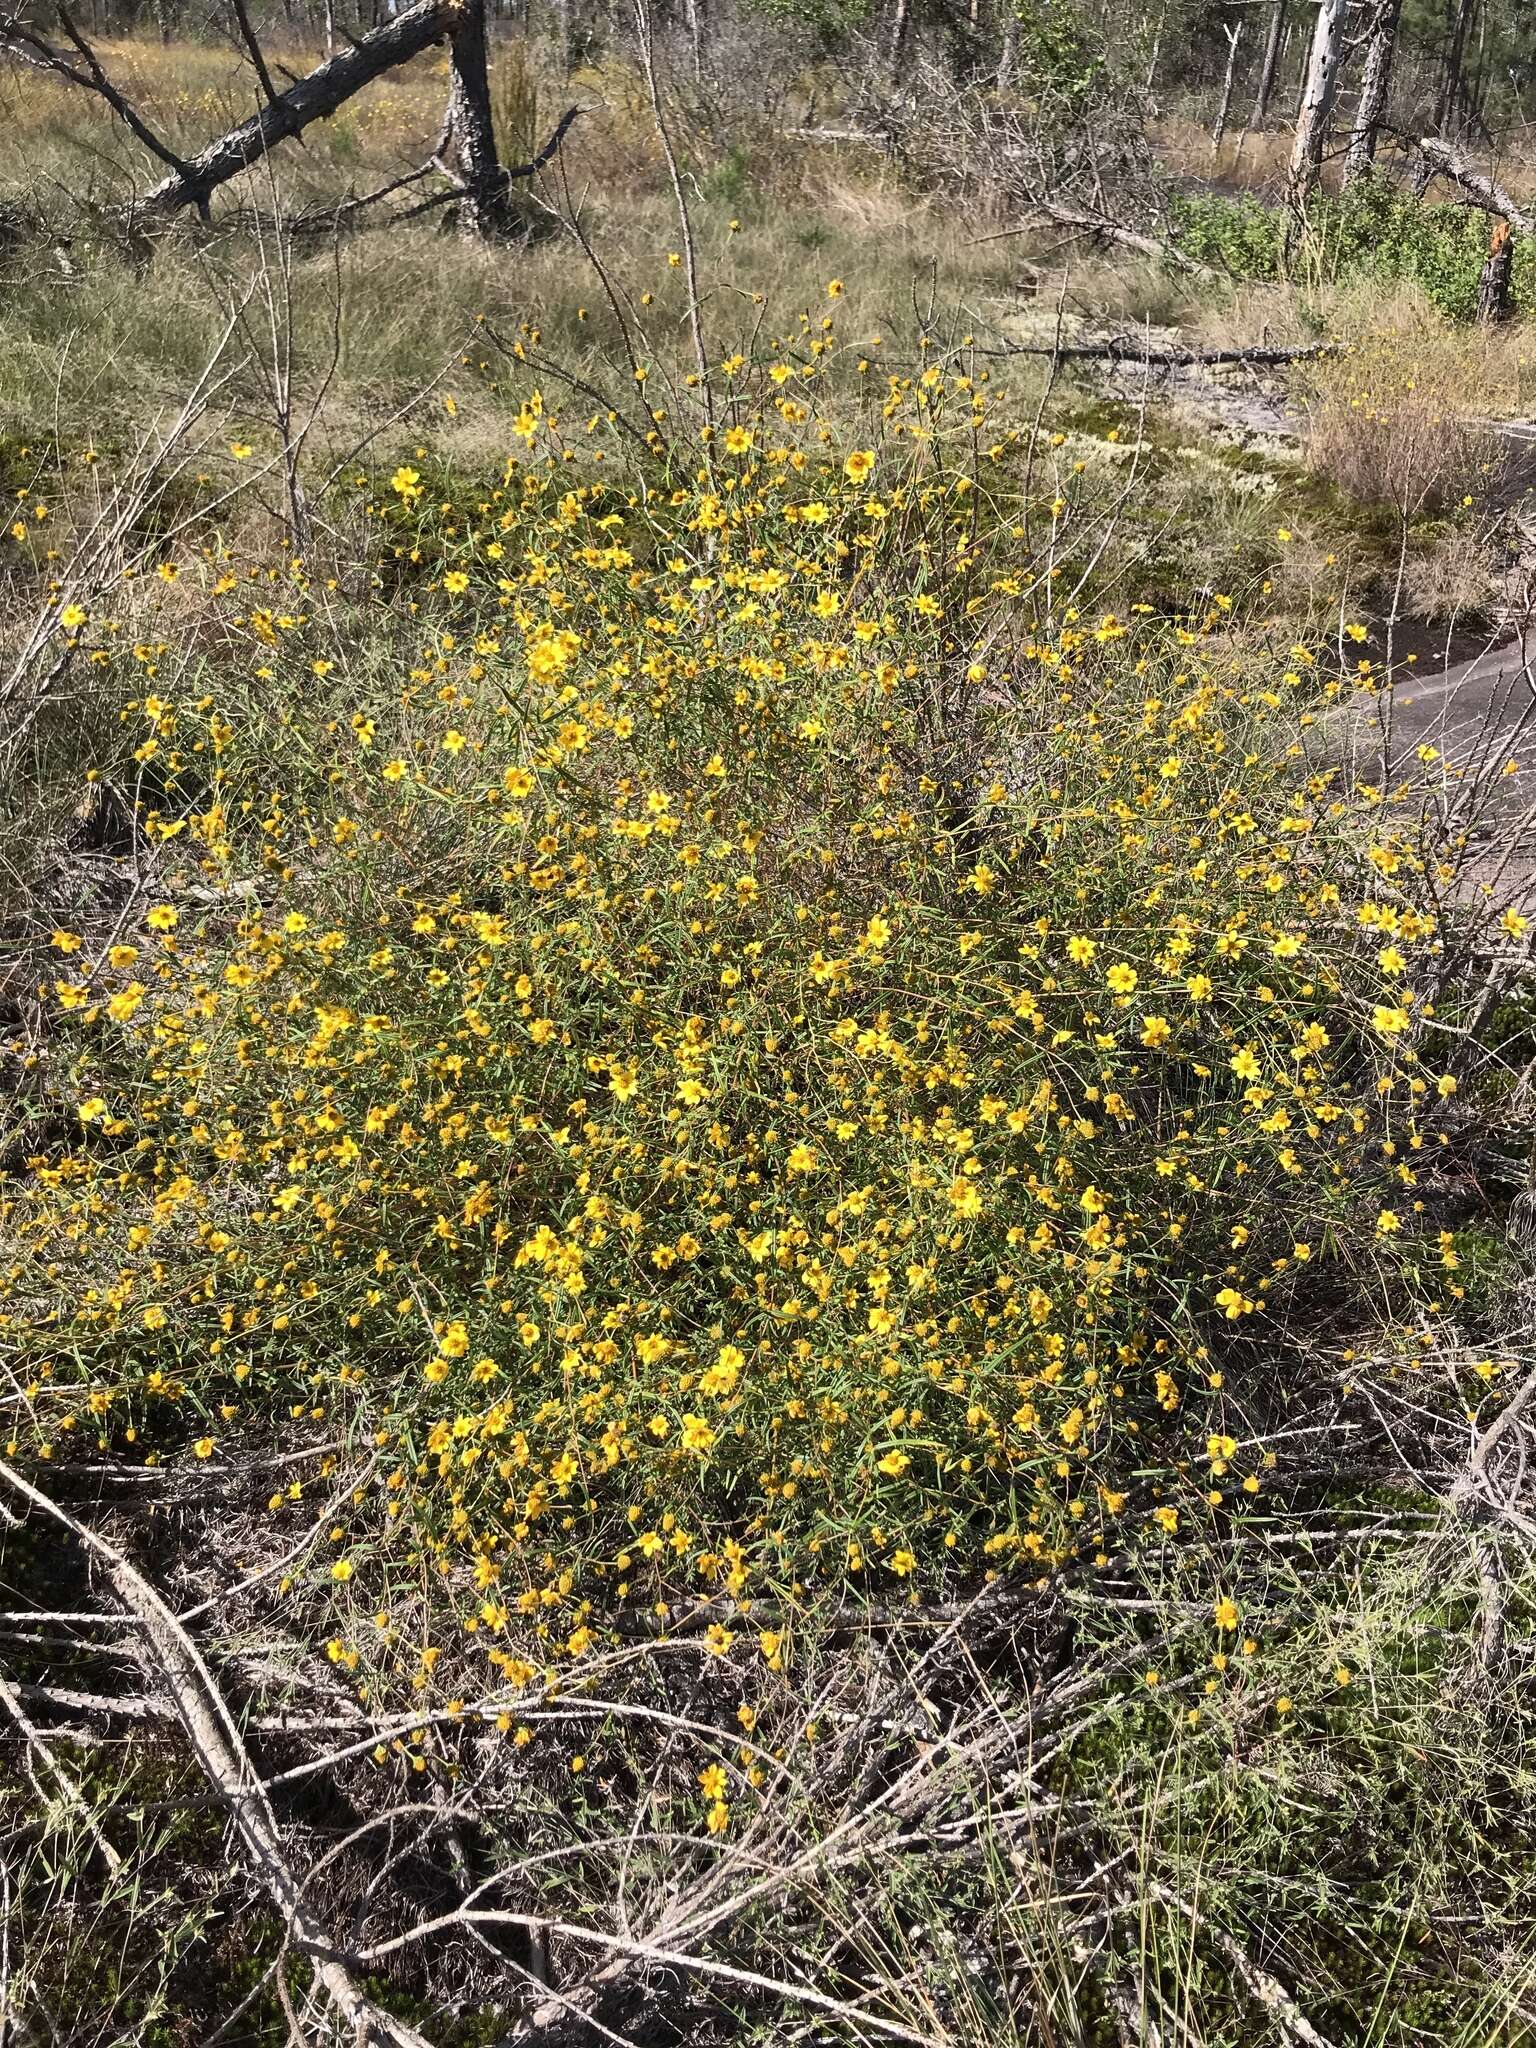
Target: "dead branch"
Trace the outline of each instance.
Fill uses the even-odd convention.
[[[289,219],[286,225],[294,231],[332,230],[338,225],[347,225],[363,211],[396,192],[436,174],[449,181],[446,188],[389,217],[388,225],[399,225],[436,208],[464,198],[468,189],[438,152],[413,171],[406,173],[369,193],[328,209],[315,209]],[[587,109],[575,104],[565,111],[542,149],[525,164],[498,167],[495,189],[502,193],[513,180],[531,178],[554,157],[574,120]]]
[[[127,98],[109,79],[62,4],[57,9],[60,24],[87,68],[82,72],[34,30],[12,16],[0,22],[0,45],[24,62],[55,74],[103,99],[147,149],[180,176],[188,169],[183,159],[162,142]]]
[[[121,1867],[122,1858],[98,1824],[93,1808],[73,1778],[54,1755],[27,1715],[18,1692],[0,1675],[0,1702],[20,1731],[30,1757],[35,1759],[52,1781],[63,1803],[81,1819],[86,1832],[111,1873],[115,1875]],[[29,1759],[28,1772],[40,1797],[44,1797],[38,1784]]]
[[[367,1950],[365,1960],[373,1964],[429,1933],[457,1926],[516,1928],[566,1939],[623,1957],[626,1962],[688,1973],[844,2018],[854,2010],[846,2003],[806,1985],[775,1978],[691,1952],[542,1916],[465,1904],[451,1914]],[[939,2048],[933,2038],[861,2007],[857,2009],[859,2026],[883,2038],[909,2044],[911,2048]],[[532,2014],[525,2032],[540,2035],[561,2020],[558,2007]]]
[[[1331,2044],[1308,2020],[1287,1988],[1254,1960],[1230,1934],[1206,1920],[1197,1908],[1163,1885],[1154,1883],[1150,1888],[1152,1895],[1181,1913],[1196,1928],[1203,1931],[1236,1974],[1254,2001],[1264,2010],[1287,2040],[1304,2048],[1331,2048]]]
[[[105,1538],[88,1528],[4,1461],[0,1461],[0,1483],[15,1497],[65,1528],[101,1565],[121,1605],[141,1622],[147,1648],[203,1771],[229,1809],[261,1879],[283,1919],[291,1945],[309,1959],[318,1982],[336,2013],[350,2025],[358,2043],[392,2044],[392,2048],[430,2048],[419,2032],[384,2012],[360,1988],[306,1902],[303,1889],[289,1867],[275,1813],[247,1753],[232,1714],[197,1647],[158,1592]]]
[[[1521,233],[1536,233],[1536,216],[1518,204],[1505,188],[1470,165],[1451,144],[1437,137],[1423,137],[1406,144],[1434,173],[1459,186],[1473,203],[1484,210],[1504,218]]]
[[[248,52],[265,96],[270,104],[279,98],[259,42],[251,23],[245,0],[231,0],[240,34]]]
[[[270,98],[260,111],[223,135],[149,191],[138,204],[140,213],[171,215],[190,205],[205,213],[211,192],[258,161],[280,142],[297,136],[310,124],[326,117],[380,74],[405,62],[450,31],[462,0],[416,0],[414,4],[318,66],[285,91]]]
[[[1029,212],[1050,223],[1092,238],[1128,248],[1137,253],[1167,262],[1187,276],[1209,278],[1218,275],[1212,268],[1189,256],[1170,241],[1142,232],[1102,214],[1057,201],[1035,200],[1030,203]],[[1027,232],[1030,222],[1005,232]]]

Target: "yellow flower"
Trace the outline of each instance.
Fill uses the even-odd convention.
[[[236,461],[243,461],[249,458],[253,451],[251,444],[241,441],[234,441],[229,444],[229,452]]]
[[[353,1566],[350,1560],[344,1559],[338,1559],[331,1567],[331,1578],[338,1582],[345,1582],[353,1576]]]
[[[1235,1630],[1239,1624],[1239,1611],[1235,1601],[1228,1597],[1224,1597],[1215,1602],[1214,1615],[1217,1628],[1224,1631]]]
[[[749,452],[753,444],[754,437],[752,429],[734,426],[727,430],[724,439],[726,451],[732,455],[741,455]]]
[[[844,463],[844,472],[848,479],[858,485],[862,485],[870,475],[875,465],[875,456],[872,450],[855,450],[849,454]]]
[[[459,594],[468,589],[470,579],[466,572],[459,570],[450,570],[444,574],[442,580],[444,589],[453,594]]]
[[[682,1436],[684,1445],[688,1450],[702,1453],[711,1448],[715,1441],[715,1431],[706,1419],[698,1415],[685,1413],[682,1419]]]

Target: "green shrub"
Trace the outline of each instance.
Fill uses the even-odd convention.
[[[1450,204],[1423,206],[1379,178],[1365,178],[1338,196],[1319,196],[1309,208],[1306,237],[1292,254],[1292,269],[1308,271],[1319,282],[1342,283],[1361,278],[1415,283],[1448,318],[1467,321],[1476,315],[1479,281],[1488,246],[1488,218],[1478,211]],[[1286,210],[1245,193],[1233,199],[1220,195],[1179,195],[1171,202],[1170,217],[1176,240],[1189,255],[1242,281],[1279,279],[1284,270]],[[1516,257],[1516,297],[1525,299],[1536,257],[1522,242]]]

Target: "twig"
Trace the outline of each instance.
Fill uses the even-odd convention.
[[[1154,1882],[1149,1888],[1151,1895],[1183,1914],[1197,1930],[1203,1931],[1241,1980],[1247,1990],[1290,2042],[1302,2044],[1302,2048],[1332,2048],[1332,2044],[1305,2017],[1292,1995],[1278,1979],[1257,1963],[1228,1932],[1206,1920],[1194,1906],[1165,1886]]]
[[[384,2012],[361,1989],[304,1900],[302,1888],[289,1867],[275,1813],[245,1749],[231,1712],[195,1644],[159,1593],[106,1539],[89,1529],[7,1463],[0,1460],[0,1483],[18,1498],[64,1527],[100,1562],[120,1603],[142,1623],[147,1646],[203,1771],[230,1810],[255,1865],[284,1922],[291,1944],[309,1959],[318,1982],[335,2011],[351,2026],[358,2043],[389,2043],[395,2048],[430,2048],[419,2032]]]

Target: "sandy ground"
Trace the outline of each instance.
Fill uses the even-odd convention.
[[[1358,700],[1333,724],[1328,747],[1330,756],[1347,764],[1357,780],[1389,787],[1422,781],[1447,829],[1468,835],[1468,849],[1461,887],[1465,893],[1536,911],[1536,629],[1525,635],[1483,648],[1470,658],[1421,676],[1408,671],[1377,698]]]

